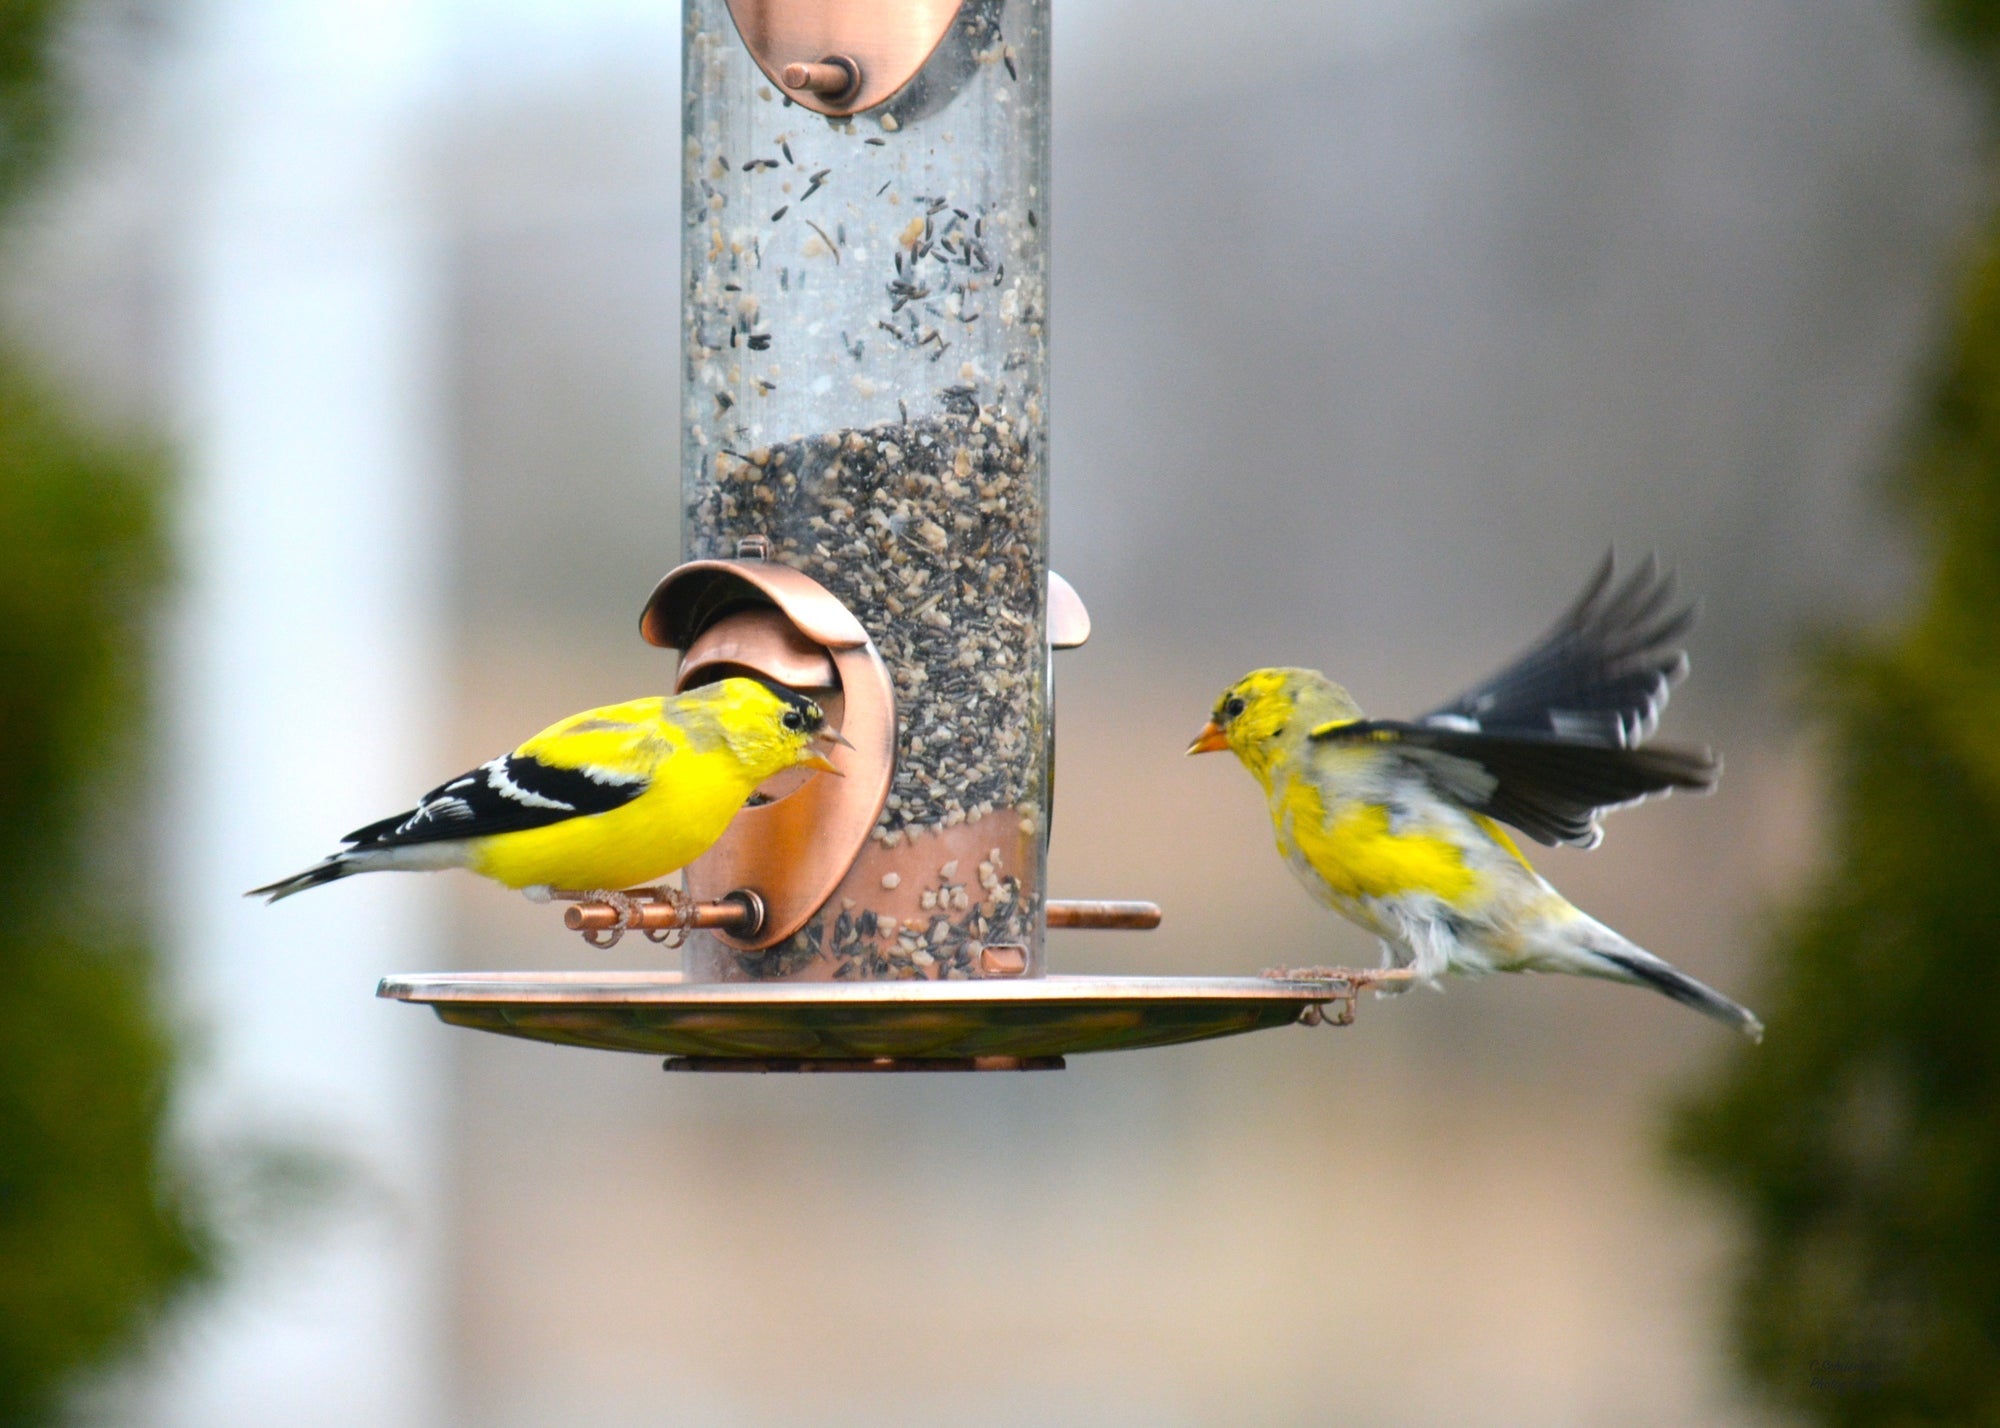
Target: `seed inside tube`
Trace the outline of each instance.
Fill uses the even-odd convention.
[[[738,108],[723,84],[690,101],[689,171],[726,199],[684,250],[690,297],[687,361],[703,380],[701,410],[685,424],[688,557],[732,558],[742,536],[765,535],[771,559],[818,579],[867,629],[895,681],[898,772],[847,893],[784,943],[738,962],[749,977],[802,975],[809,961],[833,961],[835,977],[986,975],[980,952],[989,943],[1032,945],[1040,895],[1035,849],[1047,718],[1041,680],[1044,561],[1043,294],[1041,239],[1026,234],[1026,205],[1040,198],[988,175],[984,136],[961,149],[950,127],[926,122],[916,140],[861,148],[852,121],[797,128],[801,114],[774,102]],[[749,64],[720,4],[696,0],[697,50],[725,64]],[[845,260],[804,259],[810,213]],[[920,922],[876,915],[877,906],[919,911],[898,893],[906,878],[923,903]],[[991,61],[974,83],[996,86],[983,100],[1013,87]],[[711,160],[730,150],[737,161],[710,179]],[[884,136],[900,131],[895,114],[875,112]],[[781,202],[791,204],[781,223],[765,221]],[[801,68],[826,60],[810,51],[796,57]],[[974,842],[1003,841],[983,860]],[[849,423],[817,426],[829,410]],[[1016,124],[1012,102],[995,122]]]

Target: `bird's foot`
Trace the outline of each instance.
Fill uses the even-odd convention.
[[[1346,1026],[1353,1022],[1357,995],[1365,975],[1346,968],[1325,966],[1299,968],[1266,968],[1261,974],[1266,980],[1332,983],[1341,986],[1324,1002],[1311,1003],[1300,1013],[1299,1024],[1309,1026],[1327,1025]]]
[[[1332,966],[1312,966],[1299,968],[1272,968],[1262,971],[1263,978],[1277,981],[1331,983],[1337,987],[1324,1003],[1312,1003],[1301,1015],[1300,1024],[1311,1026],[1323,1024],[1342,1026],[1352,1024],[1357,1000],[1364,991],[1374,990],[1378,995],[1391,995],[1403,991],[1415,978],[1414,970],[1407,968],[1357,969]]]
[[[673,924],[665,927],[650,927],[644,932],[648,940],[674,949],[683,945],[691,928],[696,904],[693,898],[682,889],[667,884],[636,891],[648,895],[671,910],[674,918]]]
[[[586,943],[594,948],[607,949],[616,945],[628,929],[636,926],[636,907],[633,899],[625,893],[617,890],[600,888],[573,892],[564,892],[557,895],[585,904],[596,903],[610,906],[616,914],[616,921],[610,928],[585,930],[581,934]]]
[[[641,931],[649,940],[672,947],[681,946],[693,924],[698,905],[683,889],[665,885],[627,889],[551,890],[551,897],[588,906],[610,907],[615,916],[609,927],[596,920],[601,914],[584,913],[589,925],[580,928],[584,940],[594,948],[608,948],[616,944],[628,930]],[[664,918],[647,904],[656,904],[666,911]],[[568,925],[579,929],[579,923],[573,920]]]
[[[622,931],[636,927],[636,900],[625,892],[609,889],[592,889],[582,894],[582,901],[600,903],[611,906],[617,914],[616,929]]]

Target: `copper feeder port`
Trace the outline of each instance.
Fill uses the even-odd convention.
[[[1009,937],[1000,926],[960,947],[937,939],[939,923],[957,928],[988,899],[1008,900],[1018,873],[987,828],[974,824],[934,830],[898,843],[870,837],[893,779],[897,735],[893,687],[859,623],[822,585],[792,568],[762,559],[690,562],[664,578],[647,607],[641,629],[649,642],[683,648],[677,689],[742,673],[773,680],[822,701],[832,723],[856,746],[842,760],[846,778],[834,781],[797,770],[768,783],[720,843],[687,871],[693,912],[646,904],[633,914],[601,904],[570,909],[569,925],[594,936],[615,935],[612,929],[705,931],[732,953],[761,953],[814,928],[802,963],[790,945],[782,969],[735,967],[690,945],[686,972],[692,979],[815,979],[845,976],[842,960],[818,949],[867,958],[864,944],[901,948],[913,967],[963,965],[963,976],[1009,979],[1041,975],[1038,938]],[[1160,909],[1149,902],[1056,900],[1043,903],[1044,925],[1057,929],[1148,929],[1159,925]],[[1089,635],[1089,615],[1072,587],[1054,573],[1048,576],[1049,648],[1075,648]],[[731,898],[753,898],[763,916],[748,920]],[[907,949],[912,935],[938,953],[928,962]]]
[[[738,814],[721,840],[686,870],[688,893],[698,903],[714,903],[742,890],[757,895],[766,912],[755,932],[718,923],[707,934],[732,949],[751,952],[776,945],[800,930],[838,888],[882,811],[894,772],[896,723],[894,687],[866,632],[841,602],[810,577],[785,565],[758,560],[717,560],[685,563],[660,581],[641,618],[641,632],[649,643],[684,650],[676,691],[743,672],[773,680],[817,699],[851,747],[833,751],[843,778],[798,772],[773,781]]]

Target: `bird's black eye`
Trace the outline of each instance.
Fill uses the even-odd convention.
[[[1232,719],[1243,714],[1247,706],[1245,700],[1239,696],[1233,696],[1226,700],[1223,706],[1223,711],[1226,717]]]
[[[781,721],[785,728],[795,731],[801,730],[804,726],[804,716],[797,708],[788,708],[782,716]]]

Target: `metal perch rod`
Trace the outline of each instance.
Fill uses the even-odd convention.
[[[1051,900],[1045,902],[1047,925],[1050,929],[1150,930],[1159,926],[1162,920],[1162,911],[1157,904],[1141,901],[1091,900]]]
[[[672,930],[723,930],[745,936],[754,935],[763,918],[762,901],[741,892],[718,900],[687,903],[646,898],[630,893],[623,895],[628,905],[623,908],[608,902],[594,900],[580,894],[558,894],[578,899],[563,914],[567,929],[589,933],[624,929],[648,932]]]
[[[557,896],[575,899],[564,915],[565,927],[578,932],[606,932],[618,929],[649,931],[715,929],[753,936],[761,916],[761,904],[749,893],[737,893],[723,899],[683,905],[633,893],[623,894],[629,905],[625,908],[578,893],[561,893]],[[1149,930],[1160,926],[1163,913],[1157,904],[1140,901],[1088,900],[1049,900],[1045,905],[1048,926],[1053,929]]]

